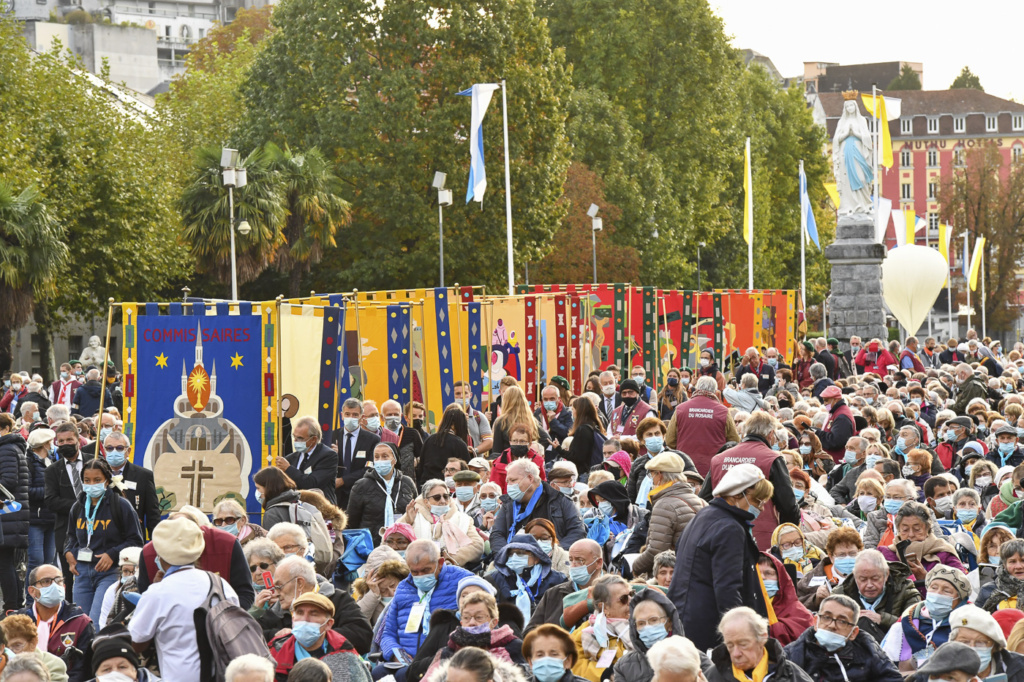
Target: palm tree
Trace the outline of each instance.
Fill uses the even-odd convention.
[[[230,244],[230,218],[228,189],[222,185],[220,161],[221,147],[208,146],[197,149],[191,180],[177,203],[184,223],[183,239],[188,244],[198,272],[213,275],[219,282],[229,282],[231,275]],[[251,227],[251,233],[244,237],[236,235],[236,257],[239,284],[252,281],[270,265],[284,241],[282,226],[287,213],[279,185],[279,176],[262,149],[256,149],[245,158],[243,165],[247,170],[247,185],[234,192],[235,221],[247,220]]]
[[[278,250],[275,262],[276,268],[289,275],[289,296],[300,297],[301,276],[315,263],[319,262],[325,248],[336,246],[335,237],[338,229],[350,220],[350,204],[340,196],[340,182],[321,152],[316,146],[301,154],[294,154],[286,145],[283,150],[272,143],[267,143],[264,149],[271,167],[277,171],[288,215],[284,227],[284,242]]]
[[[57,274],[66,263],[68,256],[63,231],[41,199],[39,191],[31,185],[18,194],[9,183],[0,181],[0,301],[4,301],[0,308],[0,372],[9,369],[13,361],[11,341],[13,331],[28,321],[36,301],[43,302],[46,296],[52,292]]]

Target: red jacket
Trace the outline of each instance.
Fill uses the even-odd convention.
[[[899,365],[898,361],[886,349],[880,349],[877,353],[875,360],[873,362],[868,359],[869,350],[865,347],[860,350],[855,359],[855,365],[864,367],[864,373],[873,373],[880,377],[885,377],[888,373],[888,366],[893,365]]]
[[[675,411],[676,439],[675,448],[689,455],[700,474],[706,477],[711,467],[712,459],[726,442],[726,433],[728,409],[718,401],[703,395],[698,395],[678,405]]]
[[[275,672],[277,679],[285,680],[296,662],[295,651],[296,641],[293,635],[289,634],[276,638],[269,643],[271,654],[277,663]],[[319,660],[336,653],[349,653],[355,657],[359,655],[345,637],[333,629],[328,629],[326,635],[325,643],[327,648],[322,648],[309,652],[310,656]]]
[[[775,566],[780,590],[770,602],[777,621],[769,625],[769,636],[777,640],[784,646],[793,642],[806,630],[813,625],[813,618],[811,613],[798,599],[794,584],[782,561],[767,551],[761,554],[771,559]]]
[[[202,527],[205,543],[205,548],[200,558],[199,568],[217,574],[225,580],[230,582],[231,576],[231,560],[236,540],[235,536],[211,526]],[[144,546],[142,554],[151,583],[157,572],[155,561],[156,553],[151,541]]]
[[[717,486],[728,470],[740,464],[748,463],[757,466],[762,472],[766,479],[770,478],[772,463],[782,455],[767,446],[763,440],[758,437],[751,437],[734,447],[714,456],[711,461],[711,466],[707,475],[711,477],[711,491]],[[779,517],[773,499],[769,498],[766,502],[762,511],[754,522],[753,529],[753,536],[759,548],[763,550],[771,546],[771,537],[779,522]]]
[[[506,481],[506,472],[508,465],[512,463],[513,459],[510,449],[506,449],[494,463],[490,473],[489,482],[494,482],[501,488],[502,494],[506,494],[507,490]],[[541,480],[546,481],[545,463],[544,458],[531,450],[530,460],[539,467]]]

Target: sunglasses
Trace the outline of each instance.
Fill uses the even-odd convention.
[[[447,494],[436,494],[438,495],[429,496],[426,498],[435,502],[447,502],[450,500],[450,496]]]
[[[264,571],[268,570],[272,563],[266,562],[259,562],[261,563],[250,565],[249,567],[251,573],[255,573],[258,570]]]
[[[240,517],[227,517],[223,518],[215,518],[212,522],[214,526],[220,527],[234,523],[238,521]]]
[[[125,452],[127,449],[127,447],[123,445],[118,445],[116,446],[112,445],[110,446],[105,446],[104,448],[106,452],[110,453],[115,451],[121,453]]]

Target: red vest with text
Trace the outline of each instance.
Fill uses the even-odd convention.
[[[758,438],[752,438],[728,450],[713,457],[711,461],[710,475],[712,480],[712,491],[716,487],[729,469],[740,464],[748,463],[757,466],[767,479],[774,460],[782,455],[774,451]],[[778,517],[773,503],[770,498],[754,523],[753,535],[759,549],[766,552],[771,546],[771,536],[778,524]]]
[[[839,416],[845,416],[850,422],[852,426],[852,436],[856,436],[859,432],[856,426],[856,422],[853,414],[848,405],[844,402],[841,406],[832,410],[826,423],[822,431],[830,431],[832,425]],[[841,448],[830,450],[824,450],[832,456],[835,463],[842,462],[845,454],[845,442]]]
[[[199,568],[217,574],[226,581],[230,582],[231,572],[231,560],[236,538],[229,533],[211,526],[202,527],[205,543],[205,547],[199,561]],[[153,545],[150,541],[144,546],[142,555],[151,584],[157,572],[155,561],[156,553]]]
[[[706,477],[711,465],[712,459],[726,442],[726,427],[729,409],[717,401],[705,396],[697,396],[677,406],[675,413],[676,427],[676,448],[690,456],[700,474]]]

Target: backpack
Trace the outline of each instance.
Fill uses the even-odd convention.
[[[227,600],[223,590],[222,580],[217,574],[204,571],[210,579],[211,587],[204,602],[195,612],[194,619],[196,626],[197,642],[200,647],[200,655],[204,671],[214,676],[205,679],[223,679],[227,667],[234,659],[246,654],[254,654],[274,663],[259,624],[247,611]]]
[[[334,541],[332,541],[328,527],[320,511],[311,504],[299,501],[274,505],[279,506],[287,505],[289,509],[289,521],[303,528],[306,533],[307,539],[313,543],[314,547],[313,561],[320,574],[331,574],[334,561]]]

